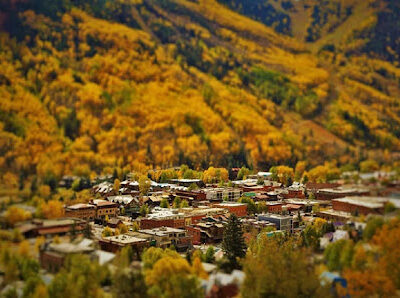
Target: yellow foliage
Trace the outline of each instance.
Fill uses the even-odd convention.
[[[192,267],[193,273],[199,277],[199,278],[204,279],[208,279],[208,275],[206,271],[204,270],[203,266],[199,257],[195,257],[193,260]]]
[[[55,200],[51,200],[43,204],[42,202],[42,205],[40,207],[43,217],[49,219],[53,219],[62,217],[64,214],[64,207],[62,202]]]
[[[25,221],[31,218],[32,216],[30,212],[24,210],[24,209],[14,206],[12,206],[8,208],[5,214],[5,219],[7,223],[13,226],[14,225],[19,222]]]

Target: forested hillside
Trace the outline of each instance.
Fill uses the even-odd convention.
[[[294,34],[291,21],[296,3],[270,2],[280,21],[275,23],[272,18],[254,15],[265,10],[248,5],[244,11],[238,1],[201,0],[197,1],[173,0],[94,0],[86,1],[52,0],[12,1],[1,1],[0,71],[0,169],[3,182],[17,184],[35,174],[44,180],[70,173],[88,175],[117,167],[138,168],[187,164],[196,168],[205,168],[210,165],[264,168],[283,163],[294,165],[297,161],[306,160],[311,166],[335,159],[339,165],[358,162],[368,156],[387,161],[400,149],[400,70],[397,66],[398,34],[393,32],[393,40],[379,33],[392,34],[385,29],[385,21],[374,13],[379,9],[371,5],[374,27],[368,27],[370,18],[356,25],[368,28],[368,33],[391,43],[380,52],[378,44],[370,44],[361,29],[337,41],[324,44],[316,51]],[[316,43],[333,30],[330,25],[305,24],[304,38]],[[340,24],[353,17],[346,4],[333,27],[340,29]],[[228,6],[255,19],[251,19],[229,9]],[[393,1],[386,4],[395,10],[397,4]]]

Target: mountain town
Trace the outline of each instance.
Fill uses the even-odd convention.
[[[362,170],[340,172],[326,180],[321,176],[311,182],[302,164],[298,164],[295,170],[286,166],[273,167],[268,172],[254,172],[246,168],[210,168],[203,172],[195,171],[186,166],[149,172],[147,176],[131,173],[119,177],[118,171],[91,180],[84,177],[64,176],[59,182],[53,195],[49,190],[50,186],[38,188],[38,196],[47,193],[49,199],[45,203],[35,196],[36,206],[15,202],[0,214],[4,228],[1,237],[11,244],[2,247],[3,282],[8,284],[1,292],[8,297],[46,294],[52,297],[113,295],[132,297],[158,296],[178,297],[257,297],[266,291],[289,297],[301,294],[309,296],[332,295],[362,296],[372,293],[387,296],[396,295],[396,278],[399,268],[391,266],[398,256],[399,210],[400,177],[398,172],[378,170],[372,160],[362,163]],[[73,279],[81,279],[83,283],[77,285]],[[283,278],[290,282],[290,286],[284,286]],[[379,277],[373,272],[381,269]]]
[[[323,297],[400,297],[400,0],[19,0],[0,0],[0,297],[80,298],[95,297],[208,298]]]

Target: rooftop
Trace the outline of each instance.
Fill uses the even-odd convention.
[[[140,233],[142,233],[159,236],[164,236],[170,233],[181,233],[185,232],[185,230],[168,227],[162,227],[158,228],[148,229],[139,230]]]
[[[153,212],[147,215],[146,219],[165,219],[172,218],[183,217],[184,214],[178,212],[178,209],[162,208],[157,208],[157,207],[153,209]]]
[[[125,234],[124,235],[120,235],[114,236],[104,237],[103,240],[111,241],[111,242],[128,245],[129,244],[142,242],[146,242],[148,240],[129,235]]]
[[[369,208],[380,208],[384,206],[386,202],[391,202],[396,208],[400,208],[400,200],[392,198],[380,197],[355,196],[350,196],[352,197],[348,197],[337,199],[331,200],[333,201],[342,202]]]
[[[107,201],[108,200],[96,199],[94,201],[93,199],[93,204],[97,206],[111,206],[109,207],[115,206],[115,203]]]
[[[139,201],[130,195],[120,195],[116,196],[109,196],[107,199],[108,201],[117,203],[122,204],[129,204],[133,201],[137,202],[138,203]]]
[[[271,213],[263,213],[258,215],[258,219],[263,218],[281,219],[292,219],[292,217],[287,215],[283,215]]]
[[[247,204],[242,203],[232,202],[224,202],[222,203],[216,204],[216,206],[227,207],[234,207],[246,205]]]
[[[198,183],[202,181],[199,179],[171,179],[172,182],[185,183]]]
[[[81,209],[86,209],[88,208],[93,209],[96,207],[90,204],[80,203],[77,204],[72,205],[65,207],[68,209],[76,210]]]

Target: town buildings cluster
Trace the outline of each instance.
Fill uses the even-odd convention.
[[[19,230],[26,238],[44,236],[50,239],[55,235],[84,234],[87,240],[76,243],[54,243],[51,239],[41,246],[39,258],[42,267],[50,272],[55,272],[61,267],[67,255],[78,253],[88,254],[102,263],[110,261],[122,248],[130,246],[138,261],[142,252],[148,247],[173,248],[182,253],[213,244],[217,249],[223,239],[224,229],[230,215],[235,214],[240,220],[245,233],[257,232],[274,233],[301,233],[308,222],[312,222],[320,217],[338,226],[349,222],[354,216],[385,215],[388,204],[394,209],[400,209],[400,200],[396,199],[397,186],[392,187],[392,191],[383,190],[367,184],[349,185],[343,182],[327,183],[309,183],[303,184],[295,182],[288,186],[272,180],[270,172],[261,172],[244,180],[231,181],[229,185],[205,184],[199,179],[172,179],[167,183],[150,182],[150,186],[146,194],[141,194],[138,182],[132,179],[122,181],[116,190],[112,181],[104,181],[92,186],[91,190],[93,198],[87,203],[81,203],[65,206],[64,218],[53,220],[40,220],[36,219],[18,226]],[[347,237],[346,232],[338,230],[334,237],[321,239],[321,245],[326,245],[330,241]],[[69,185],[67,178],[60,183]]]

